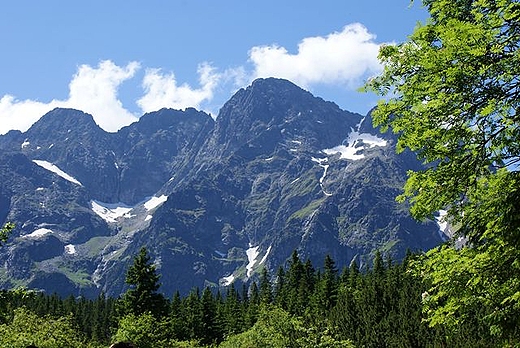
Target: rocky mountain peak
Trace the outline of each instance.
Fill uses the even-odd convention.
[[[56,108],[42,116],[28,131],[26,135],[34,135],[38,134],[38,137],[42,137],[46,134],[56,140],[63,140],[70,135],[79,135],[86,132],[90,133],[95,132],[102,132],[102,130],[95,122],[92,115],[83,112],[79,110],[66,108]]]
[[[206,113],[192,109],[181,110],[164,109],[143,115],[139,120],[115,133],[107,133],[98,127],[90,115],[72,109],[56,109],[47,114],[27,132],[12,132],[0,138],[0,170],[0,222],[13,221],[17,226],[13,239],[0,252],[0,275],[0,285],[22,284],[28,287],[43,287],[48,291],[77,291],[74,295],[104,292],[117,297],[124,289],[124,275],[130,261],[142,246],[148,247],[161,273],[164,293],[186,292],[195,286],[217,286],[254,279],[264,266],[273,274],[295,250],[318,265],[328,253],[341,269],[355,258],[364,262],[371,259],[375,249],[399,259],[407,248],[425,250],[443,241],[435,222],[418,224],[394,201],[406,177],[406,170],[419,163],[411,153],[395,154],[390,134],[381,136],[371,125],[370,118],[343,110],[286,80],[269,78],[255,80],[249,87],[239,90],[222,108],[215,121]]]
[[[305,141],[311,146],[326,148],[340,144],[364,117],[360,115],[342,110],[334,103],[325,101],[287,80],[274,78],[256,79],[249,87],[239,90],[222,108],[217,119],[211,147],[218,143],[222,153],[218,157],[248,148],[256,148],[260,144],[267,149],[272,150],[275,142]]]
[[[132,131],[141,133],[143,135],[147,135],[162,131],[168,130],[176,132],[189,131],[190,126],[188,124],[194,124],[213,123],[213,120],[210,115],[202,111],[199,111],[193,108],[187,108],[185,111],[166,108],[164,108],[157,111],[147,113],[140,117],[138,122],[132,124],[121,129],[119,132],[124,135]],[[184,129],[186,126],[188,129]]]

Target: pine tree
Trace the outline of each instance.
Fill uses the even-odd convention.
[[[156,317],[161,317],[167,314],[167,302],[164,296],[157,292],[160,286],[159,280],[160,276],[157,274],[156,267],[152,262],[147,250],[144,246],[135,258],[133,263],[128,270],[126,278],[126,283],[132,287],[123,295],[121,302],[122,311],[124,315],[129,314],[140,315],[149,312]]]
[[[183,319],[183,306],[181,297],[179,291],[176,291],[171,301],[170,308],[169,320],[170,324],[170,330],[174,339],[182,339],[187,337],[186,328],[185,323]]]
[[[286,308],[287,299],[286,292],[287,289],[286,284],[286,273],[283,267],[281,265],[277,271],[274,286],[274,296],[273,294],[274,303],[281,307]]]
[[[261,273],[259,294],[260,300],[262,304],[270,304],[273,302],[273,298],[272,285],[270,281],[268,272],[266,268],[263,268]]]
[[[287,282],[285,291],[286,297],[286,307],[282,307],[288,310],[290,314],[297,315],[302,315],[304,311],[304,307],[306,304],[301,302],[301,298],[300,293],[306,290],[303,285],[301,289],[301,283],[304,276],[305,271],[304,266],[295,249],[291,256],[291,260],[289,264],[289,268],[286,275]]]
[[[203,292],[201,300],[201,310],[202,314],[201,323],[201,331],[202,335],[201,342],[202,344],[207,345],[218,342],[222,339],[222,335],[217,325],[217,309],[215,300],[211,291],[207,286]]]
[[[182,301],[182,322],[185,328],[185,336],[181,339],[186,340],[200,339],[203,337],[202,328],[202,314],[200,292],[200,288],[196,288],[190,292],[190,294]]]
[[[337,298],[338,275],[338,271],[333,260],[330,255],[326,255],[324,263],[324,270],[318,285],[318,299],[321,309],[327,312],[335,305]]]
[[[254,280],[251,285],[250,290],[248,305],[245,309],[246,321],[245,326],[248,328],[252,327],[256,323],[258,316],[260,304],[261,302],[260,297],[260,293],[256,282]]]
[[[234,283],[233,283],[228,287],[224,305],[225,309],[226,323],[226,330],[228,334],[235,334],[239,333],[243,331],[245,322],[240,297],[237,291],[234,286]]]

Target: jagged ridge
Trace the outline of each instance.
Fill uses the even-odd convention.
[[[411,153],[396,155],[394,149],[395,140],[390,134],[381,135],[370,126],[370,118],[342,110],[336,104],[322,100],[286,80],[261,78],[235,94],[222,108],[216,120],[194,108],[183,111],[165,109],[142,116],[139,121],[114,133],[106,133],[94,123],[91,116],[75,110],[55,109],[43,117],[25,133],[12,132],[0,137],[1,160],[0,183],[0,221],[15,221],[17,227],[10,241],[0,254],[4,267],[0,281],[5,287],[17,284],[41,287],[48,291],[93,295],[102,290],[115,296],[125,290],[124,275],[129,261],[141,246],[147,246],[160,268],[164,293],[171,294],[174,290],[189,291],[193,286],[224,285],[232,281],[247,281],[264,266],[273,272],[297,249],[300,255],[318,265],[328,253],[341,265],[357,258],[363,264],[376,249],[398,258],[408,249],[428,249],[443,241],[438,226],[434,222],[420,224],[411,219],[405,207],[396,204],[393,197],[400,192],[407,170],[420,165]]]

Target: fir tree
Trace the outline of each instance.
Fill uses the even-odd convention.
[[[160,286],[159,280],[160,276],[157,274],[156,267],[152,262],[147,250],[144,246],[135,258],[133,263],[128,270],[125,282],[131,286],[129,290],[123,295],[121,302],[121,307],[124,314],[132,314],[136,316],[149,312],[156,317],[161,317],[167,314],[167,302],[163,295],[157,292]]]

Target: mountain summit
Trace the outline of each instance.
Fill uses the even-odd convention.
[[[168,295],[177,290],[185,293],[195,286],[221,286],[254,278],[265,267],[273,274],[296,249],[302,258],[319,265],[328,253],[340,267],[355,260],[362,265],[372,259],[374,251],[378,250],[399,260],[407,249],[426,250],[442,242],[444,236],[435,222],[418,223],[393,199],[400,191],[408,169],[420,167],[412,153],[395,154],[395,140],[391,134],[380,134],[371,127],[370,117],[342,110],[335,104],[317,97],[286,80],[270,78],[256,80],[247,88],[239,90],[222,108],[215,121],[206,113],[194,109],[178,110],[164,109],[144,115],[137,122],[114,133],[107,133],[97,126],[89,115],[76,110],[56,109],[43,117],[25,133],[11,132],[0,138],[0,222],[13,221],[17,226],[7,245],[0,252],[3,270],[0,282],[5,288],[20,284],[57,293],[93,296],[101,291],[116,296],[125,290],[124,275],[130,261],[142,246],[148,247],[161,273],[162,291]]]

